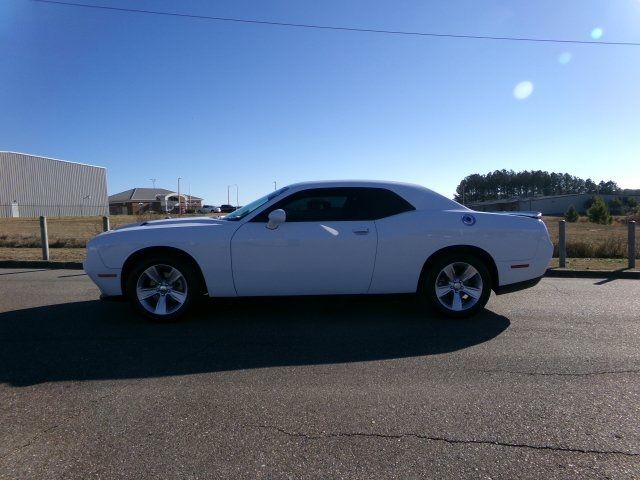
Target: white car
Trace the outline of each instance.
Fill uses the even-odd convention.
[[[197,212],[200,213],[219,213],[221,212],[221,208],[217,206],[209,205],[204,205],[198,209]]]
[[[100,234],[88,242],[85,271],[100,289],[103,297],[126,296],[138,312],[155,320],[172,320],[182,316],[198,297],[239,297],[252,296],[416,293],[426,298],[440,312],[451,317],[468,317],[484,307],[493,289],[498,294],[534,286],[546,271],[553,249],[547,230],[539,214],[515,212],[510,214],[475,212],[424,187],[402,183],[363,181],[303,182],[282,188],[243,207],[221,219],[198,217],[143,222]]]

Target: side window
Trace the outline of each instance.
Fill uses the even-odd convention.
[[[316,189],[310,189],[295,193],[279,201],[266,211],[255,217],[251,222],[266,222],[268,219],[268,213],[276,209],[284,209],[287,215],[287,222],[339,221],[346,219],[346,215],[350,202],[350,194],[352,189],[348,188],[318,188]]]
[[[270,211],[277,209],[284,209],[287,215],[287,222],[342,221],[375,220],[415,209],[412,205],[396,194],[384,188],[340,187],[336,188],[329,188],[311,189],[293,194],[277,203],[269,209],[254,218],[251,222],[266,222]]]
[[[349,195],[345,192],[335,193],[306,195],[287,203],[280,207],[287,213],[287,221],[296,222],[338,220],[343,220],[345,216],[345,208]]]

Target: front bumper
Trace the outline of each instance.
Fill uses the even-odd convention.
[[[106,267],[102,261],[96,249],[88,247],[86,259],[83,265],[86,273],[98,287],[101,293],[101,297],[115,297],[123,295],[121,284],[121,269],[115,269]]]

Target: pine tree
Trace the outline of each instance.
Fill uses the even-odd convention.
[[[565,220],[568,222],[577,222],[579,218],[579,215],[576,209],[573,205],[570,205],[570,206],[566,213],[565,214]]]
[[[589,209],[587,210],[587,214],[591,222],[601,224],[608,224],[612,223],[612,217],[606,204],[601,196],[596,196],[593,203]]]

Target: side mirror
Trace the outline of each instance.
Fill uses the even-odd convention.
[[[281,209],[277,209],[270,212],[268,216],[268,222],[266,228],[273,230],[277,229],[280,225],[286,221],[286,212]]]

